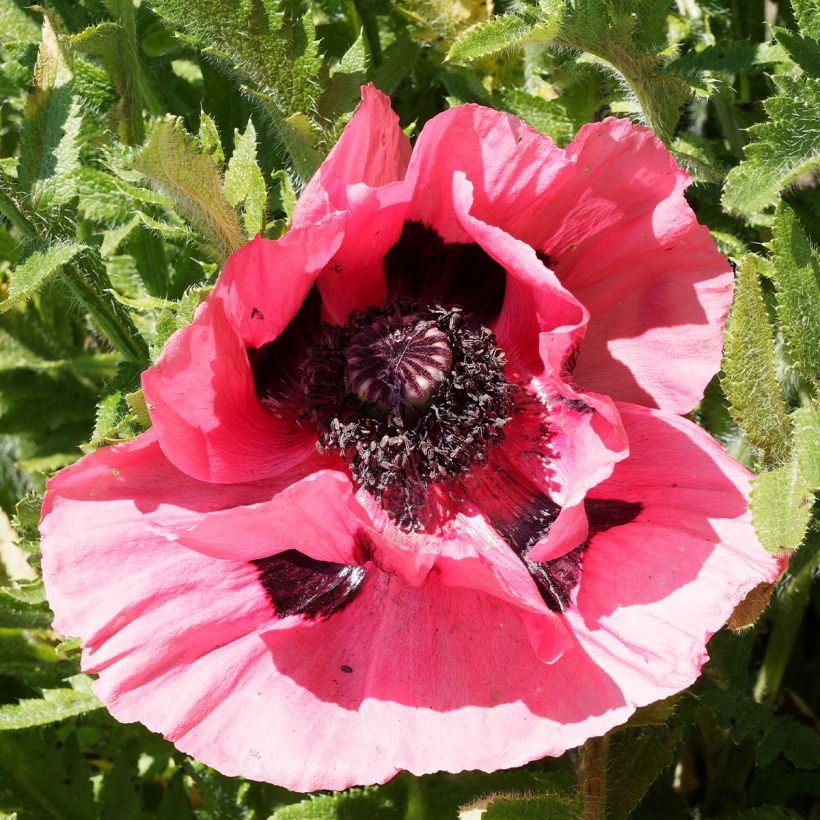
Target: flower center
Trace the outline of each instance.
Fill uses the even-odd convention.
[[[422,411],[428,408],[435,387],[446,377],[452,367],[452,354],[447,337],[433,320],[419,320],[412,315],[399,315],[393,316],[381,316],[359,331],[352,339],[346,351],[347,366],[345,376],[352,392],[365,402],[370,402],[388,412],[397,410],[400,405]]]
[[[319,451],[338,453],[347,463],[353,479],[374,496],[392,519],[405,530],[422,529],[427,487],[456,480],[473,465],[484,461],[490,449],[500,441],[513,409],[513,388],[504,377],[504,358],[492,332],[469,321],[459,307],[443,307],[437,304],[421,305],[403,299],[352,313],[344,326],[330,326],[309,354],[304,381],[307,414],[317,426]]]

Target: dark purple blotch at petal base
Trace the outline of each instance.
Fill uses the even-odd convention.
[[[564,612],[569,605],[571,593],[580,581],[584,554],[594,536],[609,529],[627,524],[634,520],[644,508],[640,502],[629,502],[618,499],[585,499],[584,505],[589,524],[588,534],[586,542],[562,556],[552,560],[536,563],[523,559],[534,579],[542,598],[550,609],[557,612]]]
[[[435,303],[447,307],[460,306],[470,326],[489,325],[499,314],[503,303],[506,286],[506,270],[475,243],[447,243],[431,228],[417,222],[406,222],[398,240],[385,255],[384,264],[388,295],[392,297],[407,297],[422,304]]]
[[[302,615],[310,619],[328,617],[351,602],[360,590],[366,575],[366,567],[357,565],[349,565],[315,560],[295,550],[289,550],[282,553],[251,562],[259,569],[259,579],[279,617]]]

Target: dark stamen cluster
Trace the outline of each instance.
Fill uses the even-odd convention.
[[[486,328],[472,328],[459,307],[423,306],[400,299],[387,305],[353,312],[345,326],[331,326],[309,355],[305,378],[306,412],[318,427],[320,451],[340,453],[355,480],[377,498],[387,513],[405,530],[420,528],[419,511],[425,503],[426,488],[437,482],[451,482],[474,464],[482,462],[493,445],[499,442],[513,409],[513,387],[505,381],[503,353],[497,348],[494,334]]]

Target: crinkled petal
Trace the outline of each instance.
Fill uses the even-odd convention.
[[[171,336],[157,364],[142,374],[142,384],[153,426],[163,452],[174,465],[192,477],[205,481],[231,483],[257,480],[284,473],[296,467],[315,452],[316,434],[299,426],[296,419],[279,418],[258,401],[245,345],[228,319],[221,299],[211,298],[199,308],[192,323]]]
[[[362,100],[338,141],[302,193],[295,209],[292,222],[294,227],[309,227],[320,221],[331,212],[348,209],[347,186],[363,183],[371,188],[384,186],[404,178],[411,151],[410,142],[400,128],[397,115],[393,112],[389,98],[370,84],[361,88]]]
[[[523,238],[517,226],[536,220],[542,201],[549,196],[557,174],[569,164],[563,153],[545,136],[535,131],[513,116],[476,105],[462,105],[443,112],[426,123],[416,143],[407,173],[407,179],[414,189],[408,218],[434,227],[447,242],[469,242],[467,234],[454,213],[451,202],[442,192],[451,191],[454,174],[460,170],[474,187],[473,215],[484,222],[504,228],[510,234]]]
[[[42,525],[44,574],[57,629],[83,639],[83,669],[98,675],[94,690],[120,721],[140,721],[172,740],[180,749],[227,774],[269,781],[300,791],[385,781],[403,767],[417,773],[512,766],[569,748],[625,719],[631,710],[610,678],[574,643],[552,664],[544,664],[533,652],[519,610],[496,597],[443,583],[435,572],[420,588],[372,568],[356,598],[326,619],[276,618],[252,563],[209,557],[160,535],[151,522],[170,515],[157,488],[168,487],[172,469],[149,433],[137,441],[100,451],[63,472],[49,484]],[[211,486],[177,475],[182,490],[177,503],[201,512],[214,503]],[[88,595],[88,576],[94,577],[94,595]],[[239,494],[238,484],[225,492]]]
[[[318,279],[326,318],[334,323],[343,324],[352,310],[381,303],[386,294],[382,257],[399,237],[406,213],[408,198],[407,187],[402,184],[411,152],[410,142],[399,127],[398,118],[391,108],[389,99],[371,85],[362,87],[362,101],[341,137],[299,198],[293,217],[293,226],[308,228],[333,212],[344,214],[345,237],[332,262]]]
[[[178,541],[185,546],[215,557],[248,561],[266,557],[289,550],[296,550],[316,560],[346,564],[359,564],[356,543],[359,532],[372,527],[372,523],[356,499],[349,474],[342,464],[342,469],[320,469],[276,492],[271,499],[258,503],[214,511],[200,516],[190,528],[178,536]]]
[[[593,497],[642,504],[643,510],[629,523],[595,534],[586,553],[574,607],[564,615],[586,650],[618,683],[628,701],[640,705],[661,699],[690,685],[708,657],[705,647],[708,638],[724,624],[738,603],[759,583],[774,580],[781,570],[776,559],[759,545],[747,509],[750,474],[728,456],[705,431],[684,419],[659,411],[620,403],[619,409],[630,439],[630,457],[617,466],[612,477],[594,489]]]
[[[293,229],[278,240],[265,240],[260,235],[229,257],[209,299],[223,302],[226,316],[246,348],[258,348],[278,337],[296,315],[314,281],[336,253],[343,240],[343,218],[333,215],[321,223],[304,229]]]
[[[514,368],[539,375],[546,367],[550,373],[559,373],[565,359],[583,336],[588,317],[586,310],[560,283],[551,271],[543,265],[532,248],[499,228],[484,222],[472,214],[476,189],[471,180],[459,171],[454,174],[452,183],[453,211],[458,224],[470,241],[476,243],[506,270],[507,277],[501,313],[492,327],[504,352]]]
[[[610,394],[614,398],[685,414],[699,401],[710,378],[719,368],[725,319],[731,301],[733,281],[730,265],[717,249],[706,228],[699,225],[682,192],[691,181],[652,132],[624,120],[611,119],[583,127],[566,153],[572,164],[556,180],[554,194],[540,212],[527,238],[546,252],[559,279],[589,310],[590,321],[573,376],[584,389]]]

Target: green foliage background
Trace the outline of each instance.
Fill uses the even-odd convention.
[[[820,590],[814,581],[820,561],[814,494],[820,484],[820,257],[820,7],[815,0],[499,0],[493,10],[477,0],[53,0],[38,6],[0,0],[0,506],[3,543],[0,567],[0,817],[39,818],[367,819],[482,818],[820,818]],[[399,777],[382,787],[308,796],[218,775],[137,725],[118,725],[96,701],[78,664],[78,642],[54,633],[38,574],[37,520],[45,478],[95,448],[138,434],[148,422],[138,380],[173,331],[188,322],[228,254],[258,232],[274,238],[284,233],[298,192],[339,136],[368,80],[390,95],[408,135],[448,106],[470,101],[512,112],[564,146],[584,122],[614,113],[648,123],[696,180],[687,197],[724,252],[737,262],[738,292],[729,325],[723,372],[710,386],[695,418],[756,473],[752,516],[765,547],[795,552],[776,590],[758,589],[708,647],[713,658],[692,690],[641,711],[629,724],[575,752],[502,773]]]

